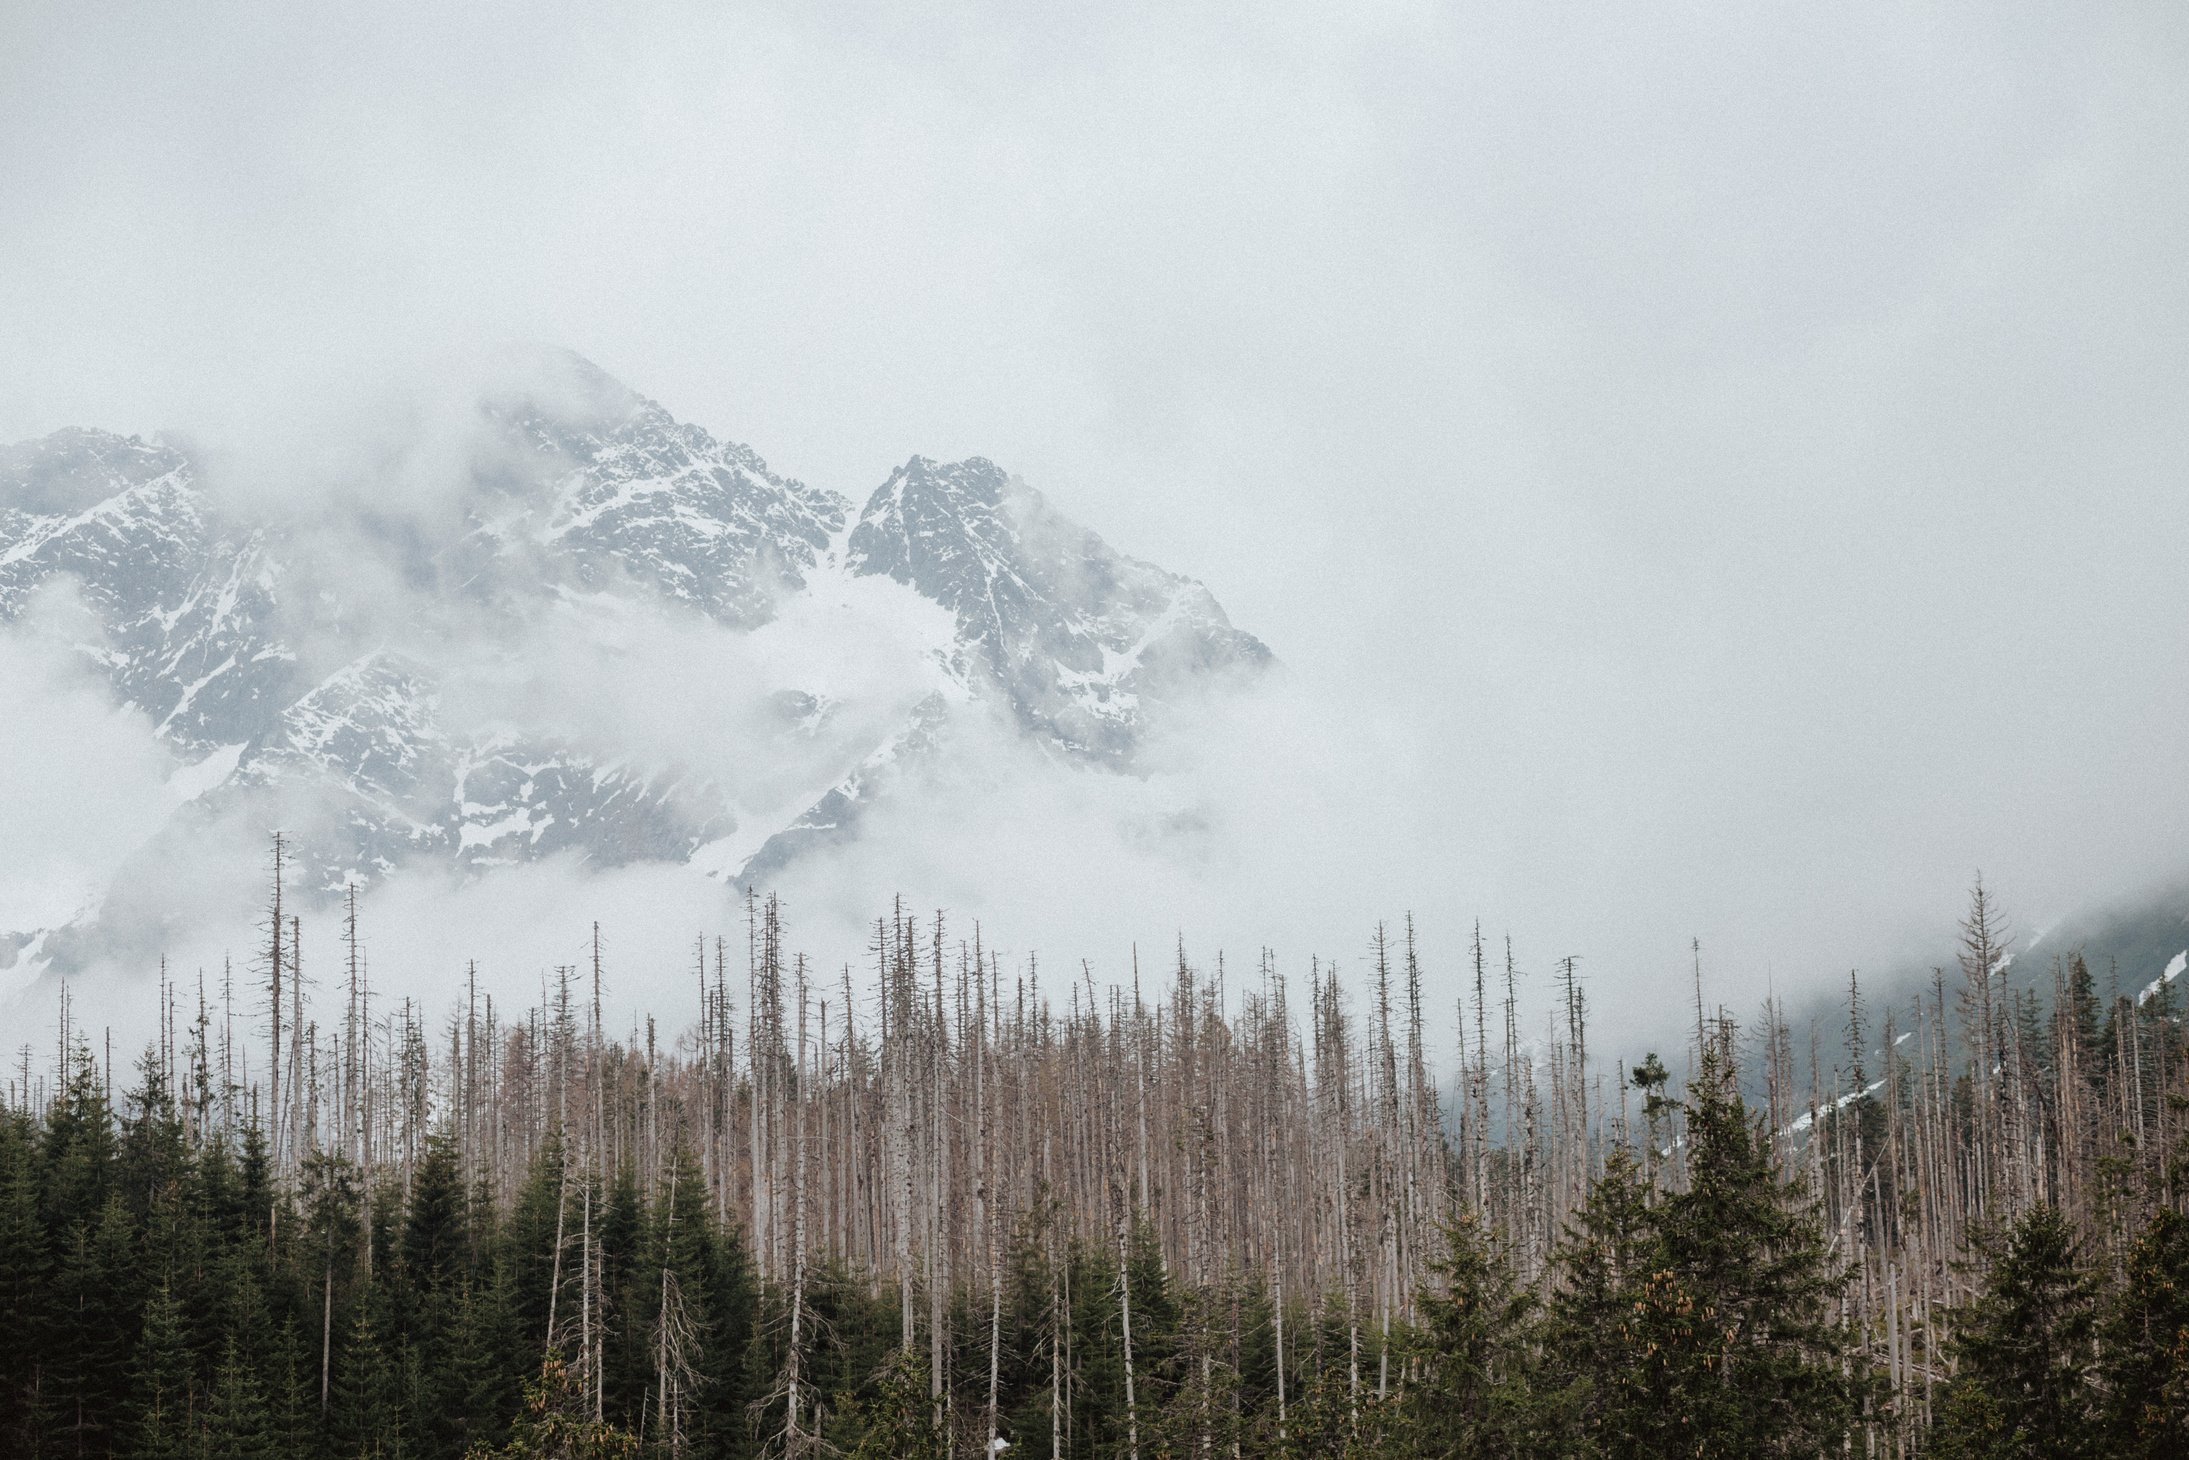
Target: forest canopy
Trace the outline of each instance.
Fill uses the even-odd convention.
[[[753,899],[740,937],[694,940],[690,1022],[604,1028],[602,959],[557,970],[544,1004],[514,1011],[471,989],[446,1012],[374,1000],[351,901],[342,970],[307,991],[277,880],[256,965],[209,988],[162,977],[160,1035],[123,1069],[62,1011],[47,1073],[25,1053],[0,1116],[0,1451],[30,1456],[1142,1456],[2174,1455],[2189,1427],[2189,1221],[2182,1215],[2189,1050],[2168,986],[2105,1001],[2081,956],[2063,955],[2044,988],[2010,983],[2000,916],[1980,886],[1962,926],[1960,967],[1876,1009],[1853,979],[1834,1052],[1771,1004],[1746,1021],[1697,999],[1689,1044],[1621,1070],[1590,1054],[1586,989],[1567,959],[1550,1036],[1523,1034],[1511,956],[1473,938],[1451,1077],[1433,1072],[1413,927],[1375,929],[1364,987],[1317,961],[1295,989],[1266,954],[1250,974],[1186,957],[1120,988],[1001,961],[974,931],[897,910],[875,922],[871,974],[824,977],[789,947],[780,906]]]

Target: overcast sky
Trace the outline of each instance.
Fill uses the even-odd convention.
[[[1286,773],[1326,779],[1360,841],[1396,840],[1377,889],[1344,885],[1345,846],[1299,846],[1370,919],[1415,906],[1444,932],[1477,913],[1549,957],[1578,951],[1634,1002],[1674,998],[1693,934],[1730,992],[1843,973],[1947,926],[1979,865],[2027,924],[2188,871],[2189,775],[2189,13],[2176,6],[1505,5],[663,6],[70,7],[0,2],[0,441],[76,424],[281,443],[344,392],[458,344],[512,338],[563,343],[786,472],[861,497],[908,454],[992,456],[1125,550],[1197,576],[1357,733]]]

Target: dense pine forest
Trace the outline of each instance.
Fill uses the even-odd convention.
[[[1591,1042],[1588,990],[1572,959],[1525,982],[1552,993],[1549,1019],[1529,1005],[1511,949],[1473,937],[1456,1007],[1428,1008],[1411,924],[1377,929],[1350,971],[1195,961],[1182,948],[1112,984],[1084,967],[1005,966],[974,929],[900,908],[875,923],[870,968],[819,970],[792,950],[780,907],[754,901],[737,935],[694,940],[687,1006],[623,1031],[605,1027],[601,943],[521,1011],[467,987],[442,1010],[376,998],[352,894],[335,965],[303,969],[303,920],[282,903],[278,855],[262,944],[244,965],[160,981],[159,1037],[128,1059],[61,1007],[57,1042],[23,1049],[0,1119],[0,1452],[16,1457],[903,1456],[2181,1456],[2189,1446],[2189,1220],[2182,1215],[2189,1048],[2168,984],[2115,991],[2071,952],[2034,980],[1980,886],[1961,926],[1959,964],[1895,1003],[1849,982],[1839,1018],[1794,1025],[1783,1008],[1712,1009],[1697,978],[1686,1046],[1615,1066]],[[1447,1078],[1431,1071],[1429,1044],[1458,1051]]]

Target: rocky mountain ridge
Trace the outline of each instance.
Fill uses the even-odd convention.
[[[481,391],[471,449],[429,493],[433,514],[405,516],[365,500],[329,520],[238,509],[183,446],[79,429],[0,450],[0,622],[13,621],[64,579],[101,630],[82,650],[183,761],[195,763],[192,795],[160,838],[186,843],[195,825],[240,810],[291,830],[303,891],[325,895],[423,859],[471,871],[563,853],[601,864],[692,861],[733,885],[761,879],[848,835],[908,762],[949,753],[948,706],[984,703],[1070,768],[1126,773],[1169,698],[1269,663],[1267,648],[1235,627],[1201,584],[1116,552],[990,461],[909,459],[861,505],[775,473],[749,448],[682,421],[574,355],[554,354],[521,383]],[[778,805],[754,809],[702,770],[568,729],[516,700],[482,716],[471,679],[416,645],[457,644],[478,661],[546,616],[604,604],[754,634],[819,591],[884,580],[948,614],[949,634],[924,648],[911,700],[882,725],[838,724],[832,699],[797,683],[774,692],[736,750],[764,769],[772,755],[801,767]],[[72,930],[14,927],[0,908],[0,948],[67,964],[100,916],[91,908]]]

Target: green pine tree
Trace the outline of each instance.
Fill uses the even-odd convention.
[[[504,1292],[499,1282],[488,1280],[460,1289],[447,1348],[447,1365],[438,1385],[442,1408],[436,1419],[437,1442],[452,1454],[462,1454],[508,1429],[516,1408],[519,1387],[511,1381],[509,1358],[523,1350],[509,1324]]]
[[[202,1454],[222,1460],[287,1460],[278,1446],[273,1417],[266,1393],[234,1339],[230,1338],[209,1395]]]
[[[48,1230],[63,1232],[98,1221],[114,1180],[115,1141],[112,1115],[105,1093],[105,1082],[88,1045],[79,1040],[70,1057],[62,1091],[46,1112],[42,1139],[45,1173],[43,1219]]]
[[[2012,1457],[2043,1456],[2067,1460],[2103,1454],[2097,1378],[2093,1356],[2097,1322],[2095,1281],[2081,1263],[2072,1229],[2056,1209],[2041,1206],[2024,1215],[2003,1237],[1987,1233],[1978,1244],[1990,1267],[1983,1291],[1957,1315],[1949,1350],[1958,1367],[1934,1423],[1933,1454],[1953,1460],[2008,1460]]]
[[[49,1426],[76,1453],[104,1454],[115,1442],[116,1422],[130,1399],[130,1360],[136,1341],[138,1280],[133,1227],[119,1193],[110,1191],[95,1228],[77,1227],[58,1275],[50,1339],[50,1382],[45,1395]]]
[[[144,1223],[156,1204],[170,1196],[186,1175],[188,1158],[183,1127],[165,1082],[165,1073],[157,1050],[148,1048],[138,1061],[139,1087],[130,1092],[117,1159],[117,1182],[133,1220]]]
[[[1752,1119],[1739,1092],[1728,1037],[1710,1039],[1685,1106],[1689,1184],[1650,1210],[1653,1241],[1640,1273],[1626,1285],[1632,1301],[1616,1335],[1626,1357],[1606,1378],[1600,1443],[1607,1456],[1811,1457],[1840,1446],[1850,1429],[1855,1387],[1843,1369],[1844,1342],[1834,1311],[1838,1288],[1814,1204],[1800,1182],[1782,1183],[1774,1168],[1769,1135]]]
[[[354,1306],[348,1326],[334,1356],[331,1380],[331,1409],[328,1429],[331,1453],[346,1460],[383,1454],[383,1407],[392,1401],[393,1379],[385,1350],[372,1319],[373,1293],[369,1289]]]
[[[894,1350],[846,1419],[846,1427],[858,1436],[850,1454],[853,1460],[946,1460],[950,1453],[947,1433],[935,1422],[925,1351],[901,1347]]]
[[[132,1419],[127,1453],[137,1460],[185,1460],[196,1451],[196,1402],[194,1366],[185,1331],[182,1311],[169,1282],[163,1281],[148,1301],[132,1367]]]
[[[277,1452],[285,1457],[302,1457],[315,1453],[323,1432],[317,1394],[316,1345],[308,1362],[302,1331],[293,1319],[283,1322],[271,1346],[272,1361],[266,1372],[269,1408],[269,1429]]]
[[[1635,1358],[1626,1331],[1638,1312],[1644,1283],[1658,1256],[1654,1216],[1638,1164],[1627,1151],[1615,1148],[1582,1208],[1552,1254],[1558,1281],[1550,1286],[1543,1341],[1544,1363],[1537,1375],[1533,1420],[1575,1453],[1592,1453],[1605,1436],[1633,1432],[1641,1421],[1620,1407],[1639,1396],[1622,1380]],[[1636,1077],[1648,1089],[1645,1076],[1662,1085],[1662,1069],[1652,1056]]]
[[[1420,1324],[1404,1350],[1412,1377],[1402,1391],[1398,1426],[1409,1454],[1427,1460],[1459,1460],[1512,1454],[1524,1444],[1532,1422],[1529,1373],[1525,1346],[1532,1317],[1532,1297],[1519,1286],[1506,1263],[1491,1249],[1474,1210],[1465,1208],[1446,1227],[1446,1252],[1434,1265],[1437,1281],[1419,1297]]]
[[[524,1410],[513,1424],[507,1444],[493,1450],[482,1444],[467,1452],[471,1460],[635,1460],[641,1451],[636,1437],[614,1426],[592,1420],[583,1386],[557,1358],[548,1359],[537,1381],[527,1384]]]
[[[36,1444],[37,1397],[43,1385],[51,1300],[49,1236],[41,1216],[40,1164],[29,1119],[15,1112],[0,1112],[0,1453],[30,1455]]]
[[[1365,1460],[1375,1455],[1372,1416],[1363,1412],[1373,1395],[1358,1399],[1353,1393],[1341,1333],[1325,1332],[1318,1359],[1305,1372],[1305,1385],[1291,1404],[1283,1435],[1273,1452],[1285,1460]],[[1326,1304],[1325,1330],[1336,1307]]]
[[[424,1156],[417,1166],[404,1216],[399,1249],[405,1276],[413,1288],[425,1294],[455,1289],[469,1273],[472,1256],[468,1219],[468,1198],[462,1181],[455,1144],[448,1135],[437,1134],[427,1139]]]
[[[2162,1460],[2180,1454],[2189,1431],[2189,1217],[2164,1208],[2156,1214],[2128,1254],[2122,1287],[2104,1324],[2102,1351],[2112,1452],[2126,1460]]]

